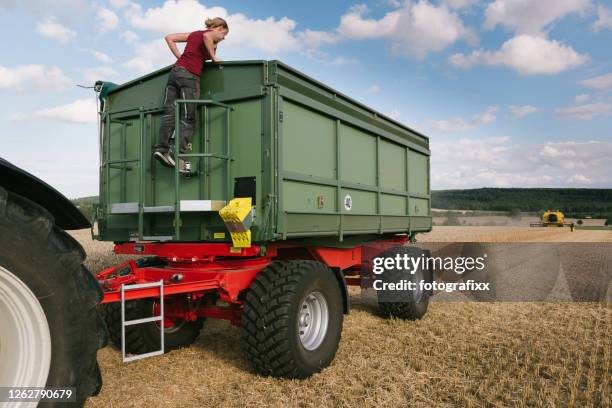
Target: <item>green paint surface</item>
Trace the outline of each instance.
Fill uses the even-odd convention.
[[[238,177],[256,177],[256,219],[252,228],[254,241],[321,236],[335,237],[337,242],[343,234],[372,234],[427,231],[431,228],[429,180],[429,141],[426,137],[277,61],[229,61],[220,65],[206,64],[201,80],[201,99],[225,103],[232,108],[228,122],[225,108],[199,106],[192,153],[226,154],[229,134],[229,170],[226,161],[218,158],[191,158],[192,169],[198,173],[189,178],[180,177],[180,200],[228,200],[234,197],[234,180]],[[142,202],[143,207],[172,206],[176,202],[174,170],[162,166],[151,158],[157,139],[168,72],[166,68],[114,88],[106,95],[103,115],[103,164],[100,170],[100,240],[125,241],[138,236],[140,228],[145,236],[174,235],[174,214],[144,214],[140,227],[138,214],[116,215],[109,212],[111,203]],[[180,213],[180,234],[183,241],[223,240],[219,235],[225,228],[217,213]],[[107,163],[114,160],[135,160],[129,163]]]

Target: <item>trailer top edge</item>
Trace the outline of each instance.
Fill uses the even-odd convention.
[[[263,65],[266,63],[272,63],[334,94],[359,107],[374,114],[378,117],[387,121],[424,139],[429,143],[429,137],[418,131],[370,107],[323,83],[286,64],[279,60],[234,60],[232,61],[223,61],[218,65]],[[173,65],[170,65],[134,79],[118,86],[108,92],[111,94],[130,87],[148,79],[162,74],[170,70]],[[213,62],[207,62],[204,66],[212,66]]]

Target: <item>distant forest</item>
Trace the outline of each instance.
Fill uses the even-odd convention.
[[[98,203],[98,196],[91,196],[87,197],[77,198],[71,200],[77,207],[85,216],[89,220],[93,220],[93,205]]]
[[[538,212],[549,209],[562,211],[568,217],[583,217],[590,216],[594,218],[609,218],[612,214],[612,189],[581,189],[559,188],[483,188],[479,189],[459,190],[441,190],[432,192],[432,207],[440,209],[457,210],[509,211],[518,210],[525,212]]]

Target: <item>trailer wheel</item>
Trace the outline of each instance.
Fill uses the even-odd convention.
[[[135,354],[141,354],[151,352],[160,349],[160,329],[157,322],[151,322],[126,327],[125,331],[126,345],[126,353]],[[164,350],[168,351],[191,345],[197,338],[203,326],[204,319],[200,318],[195,321],[188,321],[176,319],[167,319],[164,323]],[[102,305],[102,314],[107,325],[111,343],[121,349],[121,303],[110,303]],[[157,301],[151,299],[130,300],[125,303],[125,320],[132,320],[159,315]]]
[[[385,292],[378,292],[378,298],[379,310],[384,317],[390,318],[392,317],[407,320],[414,320],[422,318],[427,312],[430,294],[430,292],[420,289],[419,281],[432,282],[432,272],[420,267],[413,275],[409,270],[395,269],[385,271],[381,276],[385,282],[395,283],[407,280],[415,283],[417,289],[413,291],[398,291],[393,293]],[[391,257],[407,255],[410,257],[419,257],[425,252],[419,248],[403,246],[399,246],[384,253],[382,257]]]
[[[295,378],[306,378],[328,366],[335,356],[341,336],[343,317],[343,306],[341,290],[337,281],[329,267],[319,262],[302,260],[275,261],[260,272],[250,286],[245,299],[241,325],[241,347],[257,373],[276,377]]]
[[[44,208],[25,198],[9,192],[0,187],[0,386],[64,387],[75,387],[77,405],[81,406],[87,398],[98,393],[102,384],[100,372],[97,362],[97,350],[105,345],[107,337],[104,326],[95,309],[102,298],[102,292],[94,277],[82,264],[86,256],[82,247],[68,234],[56,226],[52,217]]]

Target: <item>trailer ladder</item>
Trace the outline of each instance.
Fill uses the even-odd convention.
[[[122,359],[124,363],[164,354],[164,287],[163,280],[160,281],[140,284],[132,284],[128,285],[122,284],[120,289],[121,295],[121,337]],[[144,318],[125,321],[125,292],[128,291],[147,288],[153,288],[158,286],[159,288],[160,315]],[[126,338],[125,333],[126,327],[141,324],[149,323],[152,322],[159,322],[160,332],[160,349],[155,351],[136,355],[126,356]]]

